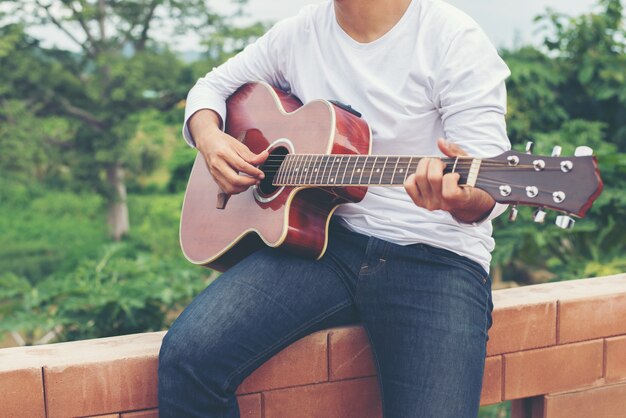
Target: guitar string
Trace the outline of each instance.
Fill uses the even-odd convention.
[[[507,163],[487,160],[480,160],[480,167],[490,167],[525,168],[535,168],[535,165],[525,164],[520,164],[513,166]],[[293,161],[275,160],[269,162],[266,160],[261,166],[267,167],[269,166],[273,167],[280,166],[284,164],[290,163],[302,166],[306,166],[311,165],[312,162],[299,161],[297,162]],[[376,162],[372,161],[368,161],[361,163],[365,166],[372,166],[385,164],[381,161]],[[474,160],[469,161],[459,161],[456,166],[470,166],[474,164]],[[316,161],[314,165],[324,162],[331,162],[329,161],[324,160],[320,161]],[[412,165],[418,163],[418,161],[411,161],[407,164]],[[445,162],[444,160],[444,164],[449,165],[453,164],[455,161]],[[345,166],[349,166],[353,162],[348,162]],[[356,162],[355,167],[361,164],[360,162]],[[339,159],[335,159],[332,163],[336,163]],[[345,164],[340,161],[340,165]],[[401,163],[405,165],[405,162]]]
[[[513,166],[505,162],[501,162],[493,160],[484,159],[482,160],[478,159],[481,167],[504,167],[527,168],[531,168],[535,169],[534,165],[526,164],[520,164]],[[268,160],[261,166],[265,167],[272,166],[270,167],[280,166],[285,163],[285,159]],[[465,166],[474,164],[474,159],[469,160],[462,160],[457,163],[457,166]],[[303,160],[301,161],[288,161],[290,163],[303,166],[310,165],[311,161],[307,162]],[[380,161],[365,161],[363,165],[366,166],[371,165],[373,166],[382,164]],[[443,161],[447,164],[452,164],[454,160]],[[323,162],[330,162],[325,160],[320,161],[315,161],[316,164]],[[409,165],[414,164],[419,161],[409,161]],[[345,166],[349,166],[352,162],[348,162]],[[333,163],[336,163],[338,159],[336,157]],[[360,162],[356,161],[355,167]],[[340,165],[345,164],[340,161]],[[268,161],[272,164],[266,164]]]
[[[562,172],[561,168],[545,168],[538,171],[532,166],[525,167],[515,166],[517,167],[489,166],[485,166],[481,165],[479,168],[480,172],[486,171],[489,172],[502,172],[509,171],[513,168],[518,171],[529,172],[533,171],[538,173],[547,172]],[[303,173],[309,172],[307,167],[302,167],[308,170],[296,170],[292,168],[286,170],[282,170],[282,173],[289,175],[299,175]],[[281,166],[274,166],[268,167],[263,165],[261,168],[263,172],[271,174],[276,173],[281,170]],[[372,170],[376,168],[383,171],[380,167],[370,166],[368,167],[353,167],[353,171],[359,170],[368,171]],[[458,164],[456,172],[460,172],[471,169],[472,165],[462,165]],[[389,173],[402,174],[402,171],[387,169],[383,172],[389,174]],[[345,172],[346,167],[339,167],[339,166],[332,169],[338,172],[343,168]]]
[[[417,157],[395,156],[377,155],[379,156],[367,155],[345,154],[295,154],[301,159],[289,158],[290,162],[309,164],[312,162],[305,160],[305,157],[310,157],[312,156],[323,161],[325,157],[335,157],[334,161],[340,160],[345,157],[357,159],[362,158],[368,160],[364,163],[371,164],[379,164],[381,161],[369,161],[370,157],[376,160],[379,158],[384,158],[388,159],[393,158],[397,158],[399,163],[403,159],[408,159],[410,163],[417,162],[421,159],[426,158],[439,158],[437,157]],[[458,164],[470,164],[474,163],[474,160],[479,160],[482,165],[498,165],[510,167],[535,167],[529,164],[524,164],[512,166],[507,162],[500,161],[488,158],[460,157]],[[285,161],[287,156],[271,156],[266,159],[266,162],[278,163],[281,164]],[[453,163],[457,160],[453,158],[442,158],[441,160],[445,163]]]
[[[480,160],[480,167],[504,167],[527,168],[534,168],[534,165],[528,164],[520,164],[513,166],[507,163],[487,160]],[[261,165],[266,167],[269,166],[275,167],[276,166],[280,166],[286,162],[283,160],[275,160],[269,161],[267,160]],[[385,164],[381,161],[367,161],[362,163],[357,161],[355,164],[367,166],[369,165],[373,166],[383,164]],[[470,161],[459,161],[456,166],[466,166],[474,164],[474,160]],[[311,165],[311,161],[308,162],[302,161],[295,162],[290,160],[289,163],[304,166]],[[328,162],[325,160],[317,161],[313,164],[319,164],[323,162]],[[418,161],[407,162],[411,165],[418,163]],[[344,163],[340,162],[341,165],[345,164],[348,166],[353,162]],[[444,164],[453,164],[453,161],[447,162],[444,161]],[[336,163],[339,159],[335,159],[332,163]],[[405,165],[405,162],[401,163]]]
[[[285,185],[299,185],[324,186],[364,186],[369,184],[351,183],[322,183],[318,184],[312,183],[304,183],[300,184],[295,182],[291,183],[286,183],[281,182],[276,184],[272,184],[276,186]],[[503,185],[503,182],[497,180],[492,178],[486,177],[482,177],[477,180],[476,184],[480,183],[485,184],[497,186]],[[511,184],[506,184],[511,187],[524,190],[529,185]],[[541,193],[551,194],[551,192],[546,190],[540,189],[538,187],[538,192]],[[381,184],[383,183],[375,185],[386,186],[394,186],[391,184]],[[397,186],[401,186],[401,184],[394,184]]]
[[[298,154],[298,159],[294,157],[290,158],[286,158],[286,156],[269,156],[266,161],[283,163],[287,159],[291,162],[301,163],[305,161],[305,157],[314,157],[315,159],[324,160],[334,156],[336,161],[346,157],[357,160],[360,159],[366,159],[368,163],[379,163],[379,161],[371,161],[370,159],[376,160],[379,158],[393,159],[397,158],[399,163],[402,159],[412,162],[417,162],[422,159],[427,158],[438,158],[440,157],[405,157],[397,156],[375,155],[338,154],[322,154],[316,155]],[[459,163],[472,163],[477,160],[487,164],[494,164],[509,165],[509,163],[489,158],[461,157],[460,156]],[[440,158],[443,161],[449,163],[454,163],[455,158]]]

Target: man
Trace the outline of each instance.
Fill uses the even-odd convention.
[[[476,417],[481,390],[487,332],[491,322],[491,293],[488,272],[492,242],[490,221],[504,210],[480,189],[458,187],[458,174],[443,174],[443,163],[436,157],[421,160],[416,172],[407,178],[404,189],[370,187],[362,203],[342,205],[334,214],[326,255],[319,261],[300,258],[276,249],[260,250],[230,269],[198,296],[176,321],[164,339],[160,355],[159,382],[160,416],[238,417],[235,389],[247,375],[282,348],[315,330],[361,321],[370,339],[378,372],[384,417]],[[438,0],[329,0],[303,9],[297,17],[280,22],[248,49],[199,80],[188,96],[184,135],[204,156],[213,177],[225,192],[236,195],[264,178],[257,166],[267,158],[267,151],[257,155],[221,130],[226,116],[224,100],[247,81],[263,80],[295,95],[305,103],[318,98],[339,100],[360,111],[373,130],[373,154],[462,155],[493,156],[509,148],[504,119],[506,95],[503,81],[510,73],[479,27],[466,15]]]

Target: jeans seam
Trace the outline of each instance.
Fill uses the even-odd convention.
[[[226,389],[229,387],[234,377],[251,365],[267,354],[291,339],[296,335],[300,333],[312,325],[325,319],[344,308],[350,306],[351,301],[346,301],[338,305],[311,319],[295,329],[290,333],[280,339],[245,362],[229,375],[227,377],[222,387]]]
[[[360,276],[363,269],[364,268],[368,268],[367,262],[368,258],[369,251],[372,245],[374,237],[369,237],[366,246],[365,250],[363,253],[363,255],[359,264],[359,270],[356,276]]]
[[[367,327],[363,323],[363,327],[365,330],[369,340],[374,360],[377,373],[376,373],[380,395],[381,400],[382,418],[384,418],[385,414],[385,403],[383,385],[382,378],[382,374],[380,364],[376,350],[372,340],[371,334]]]
[[[374,274],[381,270],[386,264],[386,259],[389,249],[390,243],[382,241],[382,251],[378,263],[370,269],[370,267],[366,263],[368,257],[368,253],[370,248],[369,243],[364,256],[364,260],[362,261],[358,276],[363,277],[369,276]],[[363,269],[364,265],[367,271],[363,272]],[[369,239],[374,239],[373,237]]]
[[[352,290],[349,281],[345,278],[346,274],[336,267],[331,263],[325,260],[325,257],[332,261],[334,255],[330,254],[325,255],[323,259],[320,260],[320,265],[327,268],[337,275],[343,284],[351,298],[354,300],[356,296]]]

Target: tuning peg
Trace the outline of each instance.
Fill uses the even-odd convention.
[[[575,221],[574,219],[567,215],[561,215],[557,217],[555,222],[557,226],[563,229],[571,229],[574,227]]]
[[[581,157],[594,155],[593,154],[593,149],[587,146],[580,146],[575,149],[575,153],[573,154],[577,157]]]
[[[559,157],[561,154],[562,149],[561,146],[556,145],[558,146],[554,146],[551,156],[554,157]]]
[[[547,213],[543,208],[539,208],[534,212],[533,217],[534,222],[539,223],[543,223],[545,220]]]
[[[514,222],[517,218],[518,214],[518,210],[516,205],[513,205],[510,210],[509,217],[509,221]]]
[[[534,147],[534,142],[532,141],[528,141],[526,145],[526,151],[525,149],[526,154],[532,154]]]

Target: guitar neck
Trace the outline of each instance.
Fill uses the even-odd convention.
[[[416,171],[419,161],[426,157],[410,156],[365,155],[339,154],[323,155],[319,154],[290,154],[286,155],[271,155],[261,169],[273,177],[272,185],[280,186],[402,186],[407,177]],[[474,186],[482,160],[470,157],[441,158],[446,166],[444,172],[457,172],[460,176],[459,184]]]

